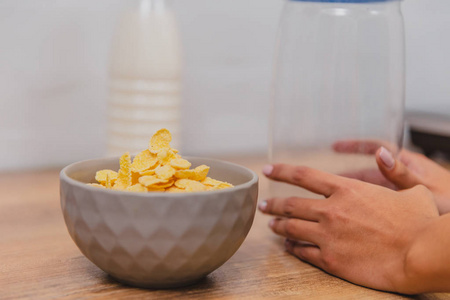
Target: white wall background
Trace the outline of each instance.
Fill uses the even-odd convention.
[[[0,8],[0,170],[6,170],[60,166],[77,160],[102,156],[105,152],[105,124],[104,111],[106,104],[108,49],[117,16],[126,0],[1,0]],[[273,51],[278,20],[283,0],[242,0],[238,1],[176,0],[173,5],[178,17],[184,50],[183,154],[209,155],[266,152],[267,118]],[[403,4],[406,28],[407,54],[407,108],[450,113],[450,0],[405,0]]]

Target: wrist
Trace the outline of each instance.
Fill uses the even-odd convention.
[[[408,294],[416,294],[430,292],[445,291],[444,285],[448,285],[445,281],[446,264],[446,258],[442,257],[442,253],[447,251],[449,245],[445,245],[445,239],[440,238],[446,231],[444,227],[448,227],[443,225],[448,225],[449,217],[445,224],[443,217],[437,217],[432,219],[415,235],[405,256],[404,260],[403,279],[398,289],[398,292]],[[444,280],[441,279],[444,275]]]

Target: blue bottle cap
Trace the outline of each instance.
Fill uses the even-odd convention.
[[[400,0],[291,0],[289,1],[308,2],[314,2],[333,3],[366,3],[381,2],[398,1],[402,1]]]

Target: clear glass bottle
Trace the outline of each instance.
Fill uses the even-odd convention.
[[[171,131],[173,139],[171,145],[175,148],[179,148],[180,115],[181,49],[178,29],[170,0],[133,0],[123,13],[116,30],[111,49],[110,74],[110,90],[108,102],[107,126],[108,130],[108,155],[120,155],[127,151],[136,153],[148,147],[149,138],[159,129],[166,128]]]
[[[304,165],[339,174],[355,172],[366,169],[376,169],[375,158],[370,155],[375,145],[383,145],[396,154],[402,146],[405,75],[404,28],[400,0],[286,0],[279,30],[274,76],[271,115],[269,157],[271,162]],[[274,184],[271,191],[276,195],[286,195],[293,193],[286,185]],[[353,141],[367,141],[367,143],[357,143]]]

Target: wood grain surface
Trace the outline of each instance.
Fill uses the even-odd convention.
[[[373,290],[358,286],[330,275],[289,255],[284,251],[282,239],[274,235],[267,227],[269,218],[257,212],[253,226],[246,240],[236,254],[221,267],[197,284],[188,287],[171,290],[148,290],[130,287],[119,284],[85,258],[70,238],[65,226],[60,207],[58,170],[50,170],[0,174],[0,299],[126,299],[174,299],[178,298],[195,299],[388,299],[450,299],[450,294],[425,294],[412,297]],[[258,172],[262,168],[263,160],[253,159],[236,160]],[[267,196],[267,180],[261,176],[260,187],[260,200]]]

